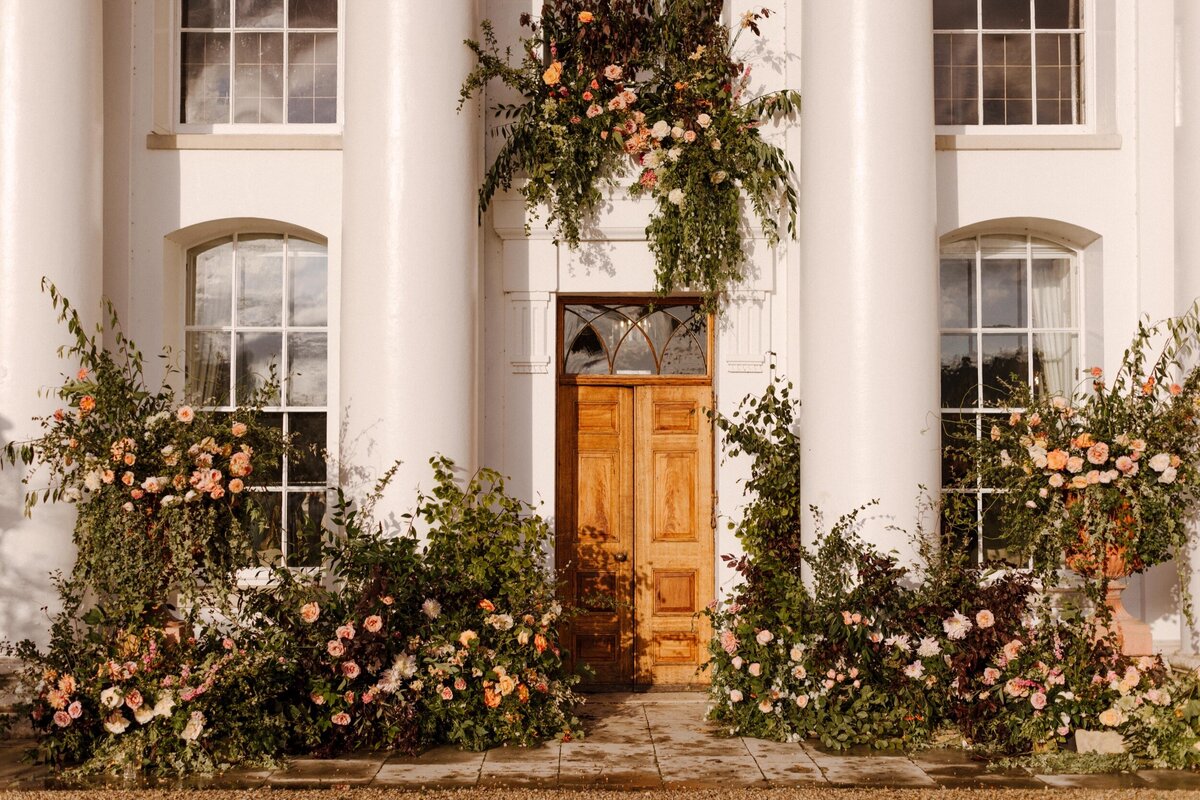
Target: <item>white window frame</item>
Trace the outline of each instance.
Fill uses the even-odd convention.
[[[935,124],[936,134],[943,135],[978,134],[1068,136],[1100,132],[1096,87],[1098,78],[1097,62],[1098,58],[1095,0],[1080,0],[1080,27],[1076,29],[1036,29],[1035,0],[1029,0],[1031,8],[1031,28],[1022,30],[1006,29],[934,29],[934,34],[952,33],[957,34],[976,33],[977,40],[978,63],[977,67],[979,124],[970,125]],[[1079,114],[1083,119],[1073,124],[983,124],[983,81],[982,36],[986,34],[1022,33],[1035,35],[1039,33],[1074,33],[1080,36],[1082,61],[1080,69],[1081,92],[1079,96]],[[1031,55],[1033,115],[1036,119],[1036,43],[1033,45]],[[982,7],[984,0],[977,0],[976,19],[982,26]]]
[[[236,333],[279,332],[282,339],[278,370],[280,403],[262,407],[262,414],[281,414],[284,434],[289,431],[289,413],[325,414],[325,448],[328,453],[337,453],[339,444],[339,421],[331,411],[336,405],[333,401],[338,373],[335,368],[338,343],[335,333],[336,312],[333,292],[334,280],[328,240],[284,230],[263,230],[248,228],[212,235],[190,245],[184,251],[184,275],[192,252],[215,241],[228,238],[234,244],[233,261],[230,266],[231,297],[230,324],[218,326],[187,324],[185,313],[180,316],[180,341],[183,357],[181,380],[186,381],[187,332],[222,332],[230,337],[230,381],[228,398],[237,399],[237,360]],[[285,250],[289,239],[297,239],[326,248],[326,326],[290,326],[285,315],[280,326],[237,326],[237,279],[233,264],[236,260],[236,246],[239,238],[265,236],[282,236]],[[288,334],[293,333],[325,333],[327,345],[326,360],[326,403],[321,406],[290,406],[286,403]],[[288,516],[287,512],[288,474],[289,462],[285,459],[281,465],[280,482],[258,491],[281,495],[280,520],[281,563],[287,565]],[[326,460],[324,487],[326,495],[326,509],[322,523],[327,524],[336,503],[336,465],[332,457]],[[239,570],[238,581],[244,586],[264,585],[270,582],[271,568],[263,566],[253,566]],[[237,405],[197,405],[206,411],[222,413],[235,411]],[[282,302],[286,305],[288,294],[288,271],[285,262],[282,272]],[[185,279],[180,281],[182,296],[181,310],[188,308],[187,283]],[[292,567],[294,573],[319,574],[321,567]],[[299,484],[296,489],[316,484]]]
[[[335,123],[287,123],[287,60],[288,56],[286,40],[288,3],[284,0],[285,24],[283,28],[264,28],[244,29],[260,33],[285,32],[283,78],[283,123],[185,123],[181,121],[182,77],[182,34],[186,32],[239,30],[243,29],[185,29],[182,25],[182,0],[170,0],[171,4],[169,45],[171,65],[168,128],[175,134],[288,134],[293,136],[311,134],[341,134],[343,126],[345,99],[345,56],[346,0],[338,0],[337,55],[337,110]],[[232,72],[234,61],[233,40],[231,36],[230,69],[230,100],[231,116],[235,98]],[[328,33],[329,29],[296,29]],[[231,7],[231,21],[236,0],[228,0]]]
[[[1020,335],[1026,337],[1029,349],[1025,382],[1034,388],[1034,367],[1033,336],[1039,333],[1067,333],[1075,335],[1077,343],[1076,381],[1069,389],[1074,392],[1084,378],[1089,356],[1087,308],[1088,304],[1087,273],[1085,266],[1085,249],[1052,236],[1029,230],[1018,231],[991,230],[944,240],[939,247],[939,288],[941,264],[948,247],[970,241],[974,242],[974,256],[975,302],[973,327],[943,327],[939,318],[939,362],[942,335],[971,335],[976,343],[976,387],[979,405],[953,407],[939,404],[939,420],[950,414],[965,417],[975,416],[975,436],[984,436],[984,420],[990,417],[1002,419],[1012,412],[1025,409],[983,406],[979,393],[983,384],[983,354],[981,344],[983,334],[990,333]],[[1049,242],[1072,254],[1072,271],[1075,282],[1074,315],[1075,324],[1068,328],[1038,328],[1033,325],[1033,292],[1026,291],[1025,326],[1020,328],[990,328],[983,325],[982,308],[983,240],[992,237],[1025,238],[1026,287],[1031,286],[1034,239]],[[983,505],[985,496],[995,493],[995,489],[978,485],[959,493],[976,495],[975,513],[976,545],[975,559],[977,563],[984,561]],[[942,486],[942,493],[953,492]],[[938,431],[945,431],[943,421]]]

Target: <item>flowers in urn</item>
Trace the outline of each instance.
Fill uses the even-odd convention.
[[[1186,365],[1186,358],[1200,339],[1200,321],[1196,310],[1156,326],[1141,324],[1117,371],[1109,378],[1099,366],[1090,370],[1090,381],[1072,396],[1040,394],[1020,385],[1012,386],[1002,405],[1015,411],[988,416],[978,438],[971,432],[966,436],[976,467],[966,481],[996,490],[984,496],[997,507],[1008,544],[1040,567],[1054,569],[1063,562],[1088,578],[1119,577],[1140,571],[1178,555],[1188,540],[1187,517],[1197,507],[1200,451],[1200,368]]]

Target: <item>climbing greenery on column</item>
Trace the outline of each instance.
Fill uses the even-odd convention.
[[[780,238],[780,211],[786,207],[788,233],[794,236],[797,202],[794,171],[781,148],[763,139],[760,126],[774,119],[793,117],[800,109],[799,94],[785,90],[749,97],[750,68],[738,58],[737,44],[744,30],[759,36],[758,22],[771,14],[768,8],[742,15],[732,36],[721,20],[723,0],[547,0],[538,19],[523,13],[520,24],[529,31],[519,65],[512,65],[510,50],[500,51],[491,24],[484,22],[482,42],[466,41],[479,60],[461,88],[461,105],[496,79],[522,96],[517,103],[497,103],[493,110],[502,123],[494,130],[504,141],[479,190],[479,209],[485,211],[497,191],[509,189],[518,177],[526,179],[518,186],[531,212],[545,205],[549,223],[559,240],[577,248],[584,219],[598,211],[604,190],[628,178],[630,194],[651,196],[655,204],[645,234],[656,260],[656,289],[663,294],[682,289],[702,291],[706,308],[715,309],[723,292],[744,280],[745,256],[743,202],[752,209],[768,242],[774,246]]]

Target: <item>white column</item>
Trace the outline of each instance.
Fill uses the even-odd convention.
[[[475,206],[482,135],[475,107],[456,113],[459,85],[473,64],[463,39],[478,36],[474,2],[427,4],[389,0],[359,0],[347,4],[345,26],[345,76],[341,376],[343,481],[362,489],[398,458],[403,462],[382,510],[396,512],[410,508],[416,486],[431,487],[428,457],[441,452],[465,467],[474,467],[477,403],[478,228]]]
[[[882,504],[875,510],[912,531],[920,484],[936,493],[939,480],[939,372],[931,4],[926,0],[804,0],[802,32],[801,272],[802,497],[823,510],[828,524],[847,511],[876,497]],[[885,548],[909,552],[906,538],[875,522],[863,535]]]
[[[68,339],[39,284],[43,276],[54,283],[90,319],[97,318],[102,262],[102,158],[103,154],[101,0],[0,0],[0,441],[27,439],[40,431],[30,420],[55,410],[55,398],[38,397],[39,390],[58,386],[64,373],[74,373],[78,366],[58,360],[55,350]],[[40,607],[57,605],[48,574],[53,569],[69,571],[73,562],[72,531],[74,516],[71,506],[37,507],[31,520],[22,518],[24,488],[17,469],[0,471],[0,639],[47,638],[48,623]]]
[[[1200,7],[1192,0],[1176,0],[1176,72],[1177,110],[1175,134],[1175,248],[1176,312],[1185,312],[1200,296],[1200,216]],[[1193,600],[1194,613],[1200,618],[1200,544],[1193,543],[1190,560],[1189,587]],[[1182,619],[1182,650],[1188,653],[1200,653],[1200,625],[1190,626]],[[1199,535],[1197,520],[1192,520],[1193,537]]]

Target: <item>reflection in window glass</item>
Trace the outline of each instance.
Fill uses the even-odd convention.
[[[935,123],[949,125],[1065,125],[1082,123],[1082,24],[1078,0],[948,0],[933,0],[934,39]]]
[[[250,123],[255,124],[307,124],[336,122],[338,101],[338,0],[182,0],[180,43],[180,122],[190,124]]]
[[[245,514],[256,552],[261,561],[310,566],[319,553],[320,525],[327,502],[325,450],[327,445],[328,361],[327,259],[325,246],[283,235],[239,235],[197,247],[188,253],[184,375],[185,394],[191,403],[221,411],[249,401],[273,376],[279,389],[269,399],[263,419],[294,438],[300,450],[269,477],[270,485]]]
[[[1003,419],[1012,409],[999,407],[1006,394],[1005,386],[1014,382],[1030,385],[1038,393],[1067,394],[1075,390],[1081,375],[1079,260],[1077,252],[1051,242],[1027,236],[982,236],[943,245],[940,267],[941,306],[941,398],[944,442],[989,431],[993,422]],[[946,524],[963,527],[943,533],[969,545],[979,559],[1006,558],[1006,548],[995,520],[986,514],[990,489],[980,486],[970,492],[976,504],[974,522],[958,520]],[[967,474],[969,465],[951,455],[943,461],[943,486],[951,486]]]
[[[562,309],[563,352],[562,370],[565,375],[593,374],[634,375],[705,375],[708,371],[708,316],[695,304],[665,305],[601,305],[567,304]]]

